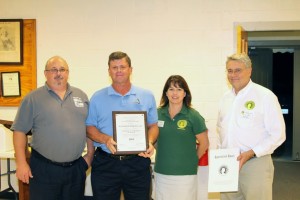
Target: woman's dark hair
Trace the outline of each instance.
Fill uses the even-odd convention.
[[[167,98],[166,94],[168,90],[172,84],[176,87],[178,88],[182,88],[185,91],[186,95],[183,100],[183,104],[187,106],[187,107],[191,107],[192,96],[189,88],[187,83],[183,77],[179,75],[171,75],[167,80],[164,86],[160,102],[160,107],[164,107],[168,105],[169,103],[168,96]]]

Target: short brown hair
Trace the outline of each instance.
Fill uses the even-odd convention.
[[[120,51],[115,51],[117,52],[114,52],[109,55],[108,66],[110,66],[110,62],[114,60],[118,60],[124,58],[125,58],[127,63],[128,63],[129,67],[131,67],[131,60],[129,56],[125,53]]]

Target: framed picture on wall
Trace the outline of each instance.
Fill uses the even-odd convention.
[[[16,71],[17,72],[1,72],[1,79],[0,77],[1,85],[1,96],[4,97],[14,97],[21,96],[20,78],[20,72]]]
[[[22,65],[23,63],[23,20],[21,19],[0,19],[0,65]]]

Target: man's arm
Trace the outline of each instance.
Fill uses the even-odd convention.
[[[33,178],[30,167],[27,162],[26,159],[27,138],[26,134],[22,132],[18,131],[14,131],[13,136],[13,141],[15,153],[16,161],[16,166],[17,164],[16,171],[16,175],[18,179],[24,183],[29,183],[29,178]]]
[[[91,165],[93,158],[95,150],[95,149],[93,145],[93,141],[89,138],[87,136],[86,140],[87,146],[87,153],[85,154],[83,158],[84,158],[88,165],[88,166],[92,166]]]
[[[99,143],[105,144],[112,154],[114,154],[116,151],[115,145],[118,144],[112,139],[114,138],[110,136],[100,132],[95,126],[87,126],[87,136],[92,140]]]
[[[239,162],[239,169],[241,169],[244,164],[249,160],[255,156],[255,152],[251,149],[252,150],[249,150],[240,154],[237,159]]]

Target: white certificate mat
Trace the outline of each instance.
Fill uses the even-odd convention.
[[[1,75],[1,82],[2,96],[5,97],[21,96],[20,83],[20,72],[2,72]]]
[[[147,113],[143,111],[141,112],[134,112],[113,111],[113,119],[114,139],[117,143],[117,150],[116,154],[133,154],[147,151],[148,145],[148,141],[147,130],[146,119]]]
[[[234,148],[232,149],[213,149],[209,150],[209,173],[208,188],[208,192],[231,192],[238,191],[239,166],[239,161],[237,161],[237,157],[239,156],[239,150],[238,148]]]

